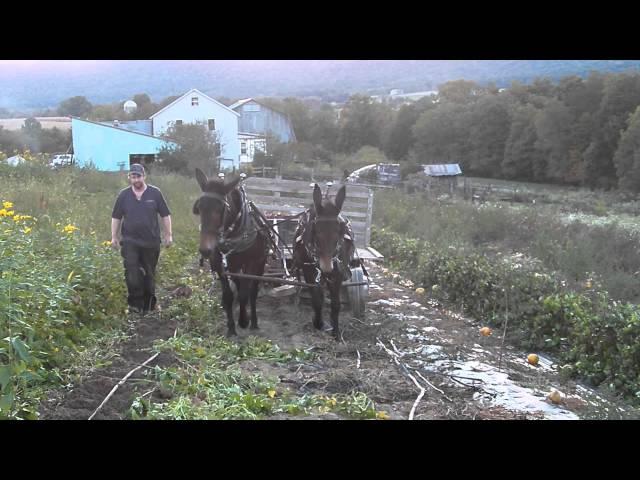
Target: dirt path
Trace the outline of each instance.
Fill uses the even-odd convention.
[[[244,342],[252,335],[267,339],[284,351],[298,349],[314,352],[313,360],[285,364],[253,359],[243,360],[240,366],[245,373],[257,373],[277,380],[279,388],[297,396],[308,394],[330,395],[362,392],[375,402],[376,411],[385,411],[391,419],[407,419],[413,413],[414,419],[517,419],[640,418],[639,411],[619,402],[614,402],[573,382],[563,380],[552,360],[543,356],[537,368],[526,363],[526,354],[506,345],[501,358],[500,332],[486,338],[479,335],[480,325],[416,294],[410,283],[378,266],[370,265],[369,270],[373,282],[370,289],[366,317],[363,321],[351,317],[347,306],[343,305],[341,320],[344,342],[335,342],[328,333],[314,330],[311,323],[311,307],[308,300],[301,300],[297,306],[293,296],[278,299],[263,294],[258,302],[259,332],[239,329],[238,342]],[[59,392],[42,404],[41,419],[87,419],[122,377],[153,354],[152,341],[171,337],[177,326],[175,320],[157,315],[132,322],[131,338],[120,347],[119,355],[111,365],[95,372],[81,384],[68,392]],[[147,384],[141,368],[122,386],[97,415],[96,419],[126,419],[134,396],[155,387],[151,382]],[[341,419],[340,414],[328,412],[304,416],[274,415],[272,419]],[[544,397],[555,387],[565,395],[562,404],[554,405]],[[166,366],[175,361],[170,355],[162,352],[152,365]],[[150,397],[160,401],[160,392],[153,392]],[[414,380],[425,390],[418,402],[420,391]],[[328,324],[328,303],[324,317]],[[222,333],[224,322],[221,318],[219,328]]]
[[[283,385],[299,394],[308,393],[332,394],[359,391],[366,393],[376,404],[376,410],[386,410],[393,419],[407,419],[415,403],[414,419],[568,419],[591,418],[603,419],[640,418],[638,410],[563,378],[553,360],[541,355],[538,367],[527,364],[527,353],[507,345],[501,350],[501,331],[484,338],[479,333],[480,325],[473,320],[448,310],[435,302],[417,294],[409,282],[403,282],[398,275],[372,265],[369,269],[373,282],[369,292],[366,320],[361,321],[351,317],[345,304],[341,315],[344,343],[335,343],[327,333],[314,331],[311,324],[311,307],[308,301],[296,306],[292,297],[276,299],[264,296],[259,303],[260,336],[267,338],[284,349],[313,349],[317,356],[315,362],[298,366],[295,370],[277,369],[272,366],[249,361],[242,367],[279,378]],[[555,388],[564,396],[558,405],[545,398]],[[411,374],[425,390],[423,397],[415,404],[420,391],[408,374]]]
[[[169,338],[174,334],[177,323],[158,312],[141,318],[136,316],[130,317],[129,340],[121,345],[113,362],[108,366],[93,372],[80,384],[68,391],[57,391],[41,404],[40,419],[49,420],[85,420],[89,418],[117,383],[129,372],[153,355],[152,345],[155,340]],[[145,385],[144,367],[134,373],[114,394],[95,416],[95,420],[111,420],[128,418],[128,412],[135,394]],[[160,353],[149,366],[172,364],[173,360],[167,353]]]

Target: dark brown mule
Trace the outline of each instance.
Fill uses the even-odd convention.
[[[265,268],[268,242],[264,232],[257,227],[242,188],[236,188],[240,181],[240,176],[228,183],[218,179],[209,179],[200,169],[196,169],[196,178],[203,193],[193,206],[193,213],[200,216],[200,250],[201,256],[210,260],[212,271],[218,274],[223,290],[222,301],[227,316],[228,336],[236,335],[235,323],[233,317],[233,306],[234,294],[231,288],[228,277],[224,275],[225,271],[235,273],[242,271],[246,274],[262,276]],[[249,327],[246,311],[246,305],[250,300],[251,310],[251,329],[258,329],[256,302],[260,282],[255,280],[233,279],[236,286],[240,310],[238,323],[241,328]]]
[[[294,269],[298,272],[302,270],[306,283],[317,284],[327,287],[330,295],[332,333],[336,340],[340,338],[339,328],[340,292],[343,281],[350,278],[350,265],[355,250],[353,233],[348,221],[339,214],[346,196],[346,189],[344,185],[339,189],[334,201],[323,199],[320,187],[315,183],[313,195],[314,204],[302,217],[296,230],[293,257]],[[313,326],[318,329],[323,329],[322,308],[324,300],[323,288],[311,288],[313,309],[314,309]]]

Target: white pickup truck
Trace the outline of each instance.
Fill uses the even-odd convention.
[[[49,165],[52,168],[58,168],[73,165],[75,162],[75,158],[73,154],[65,154],[59,153],[61,154],[54,154],[51,158]]]

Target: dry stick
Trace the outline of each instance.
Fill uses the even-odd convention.
[[[148,395],[154,392],[157,388],[158,387],[154,387],[153,389],[147,392],[140,397],[141,398],[143,398]]]
[[[135,372],[153,360],[158,356],[160,352],[158,352],[148,359],[141,365],[135,368],[125,375],[111,391],[89,418],[88,420],[92,420],[92,419],[101,409],[111,397],[120,386],[125,383],[128,378]]]
[[[416,372],[419,377],[428,385],[435,390],[442,394],[444,398],[453,403],[453,401],[448,397],[446,395],[442,390],[436,387],[427,380],[420,372]]]
[[[377,344],[383,347],[386,352],[391,356],[393,360],[413,382],[420,390],[420,392],[413,405],[409,415],[409,420],[413,420],[414,418],[415,411],[426,390],[421,386],[414,376],[410,374],[406,368],[402,363],[398,361],[398,353],[393,352],[384,345],[384,343],[377,339]]]
[[[508,322],[508,296],[506,288],[505,291],[505,324],[503,332],[501,347],[499,359],[498,371],[500,371],[501,367],[501,363],[504,349],[504,345],[506,334]]]
[[[359,369],[360,367],[360,354],[358,350],[356,348],[357,356],[357,361],[356,368]]]

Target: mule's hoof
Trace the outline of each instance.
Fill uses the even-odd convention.
[[[249,323],[248,321],[244,322],[240,322],[239,320],[238,325],[239,327],[245,329],[249,327]]]
[[[251,325],[250,328],[250,330],[259,330],[259,329],[258,325]]]

